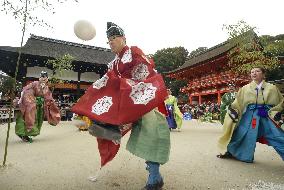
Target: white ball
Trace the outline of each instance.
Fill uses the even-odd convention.
[[[74,32],[76,36],[80,39],[84,40],[85,41],[91,40],[95,37],[96,33],[96,29],[95,28],[89,21],[84,20],[80,20],[76,22],[74,26]]]

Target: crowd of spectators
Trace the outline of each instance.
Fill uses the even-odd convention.
[[[186,104],[179,104],[179,107],[182,113],[186,112],[190,115],[192,119],[200,119],[206,115],[209,111],[212,115],[212,120],[219,120],[220,114],[220,106],[216,103],[208,101],[201,104],[195,104],[193,105],[185,103]],[[76,103],[77,99],[76,96],[70,95],[56,94],[58,95],[54,95],[54,98],[58,105],[61,111],[61,120],[65,121],[69,121],[73,118],[73,113],[71,112],[71,108],[74,103]],[[0,107],[4,108],[8,107],[8,103],[9,102],[2,100],[1,101]]]
[[[184,113],[186,112],[190,114],[192,119],[201,119],[206,114],[208,114],[208,112],[212,114],[212,120],[219,120],[220,112],[220,106],[216,103],[208,101],[201,104],[192,105],[188,104],[183,104],[178,106],[180,106],[180,110]]]
[[[73,113],[71,112],[71,108],[74,103],[76,103],[77,99],[75,95],[71,95],[57,94],[59,95],[54,95],[54,98],[57,103],[59,108],[60,108],[61,120],[66,121],[71,121],[72,117],[73,117]]]

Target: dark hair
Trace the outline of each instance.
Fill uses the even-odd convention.
[[[253,66],[251,70],[255,68],[257,68],[261,70],[264,75],[266,72],[265,68],[261,66],[254,66],[254,68]]]

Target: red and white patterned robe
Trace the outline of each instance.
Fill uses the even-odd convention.
[[[145,114],[153,109],[157,107],[164,107],[164,101],[167,95],[166,88],[162,76],[155,71],[153,62],[148,59],[142,51],[142,50],[137,47],[131,47],[125,46],[122,50],[109,65],[109,70],[105,75],[90,86],[84,95],[80,99],[77,104],[73,106],[72,111],[80,115],[85,115],[91,119],[116,125],[120,125],[135,122]]]

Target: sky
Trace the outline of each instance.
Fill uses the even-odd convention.
[[[181,46],[185,48],[190,52],[200,47],[212,47],[224,41],[228,38],[226,31],[222,29],[224,24],[235,24],[242,19],[251,26],[257,27],[256,31],[258,35],[276,35],[284,33],[284,16],[283,12],[284,0],[197,0],[193,1],[187,0],[145,0],[141,1],[133,0],[81,0],[77,3],[71,0],[67,2],[62,4],[54,4],[55,14],[48,13],[41,10],[33,13],[53,27],[52,28],[29,25],[24,40],[25,42],[30,34],[67,41],[100,47],[109,48],[105,32],[107,22],[113,22],[120,26],[125,32],[127,40],[127,45],[140,47],[147,54],[153,54],[158,50],[165,48]],[[21,24],[10,15],[0,12],[1,33],[0,38],[0,46],[11,46],[15,47],[20,46],[21,38]],[[86,20],[93,24],[96,29],[96,37],[89,41],[83,41],[76,37],[74,33],[74,24],[80,20]]]

